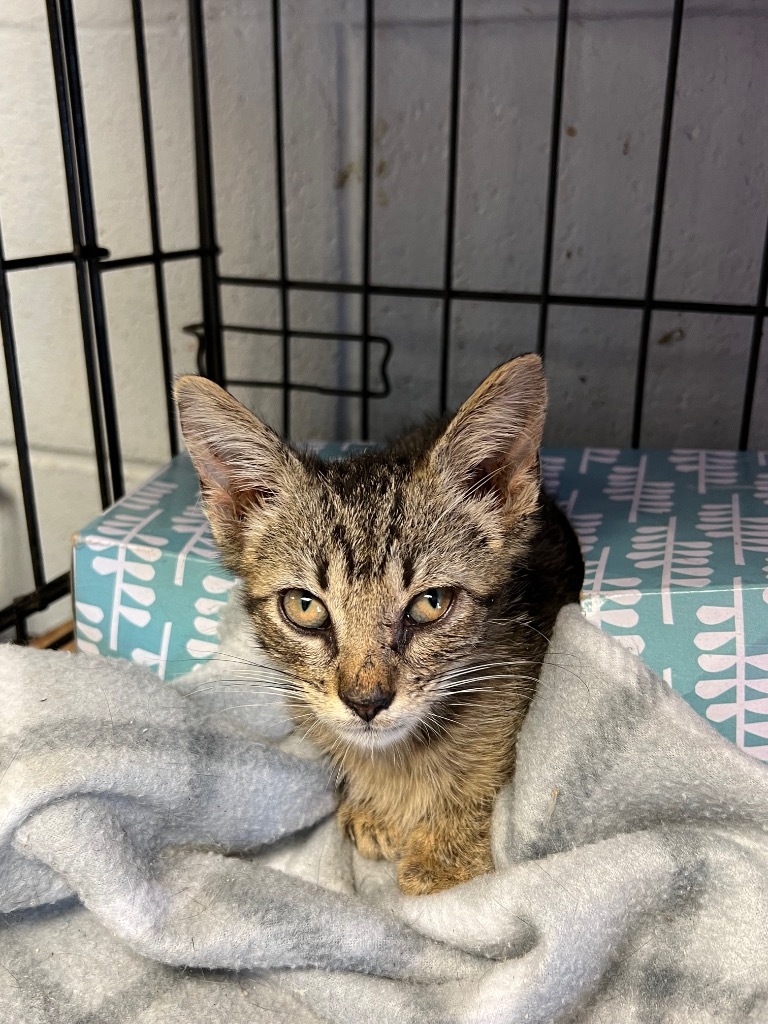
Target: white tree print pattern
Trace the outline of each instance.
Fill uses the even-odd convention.
[[[610,448],[598,448],[586,447],[583,451],[579,465],[578,471],[580,475],[588,475],[591,463],[603,465],[612,465],[617,461],[620,454],[620,449]]]
[[[554,494],[557,492],[561,475],[566,464],[566,460],[565,456],[555,455],[540,455],[540,461],[542,485],[547,493]]]
[[[755,480],[755,487],[754,492],[757,499],[768,505],[768,472],[763,473],[757,473]]]
[[[75,602],[77,641],[78,651],[89,654],[100,654],[98,643],[103,640],[103,632],[100,627],[105,617],[104,609],[97,605],[80,601]]]
[[[191,658],[198,660],[209,659],[218,649],[218,622],[221,611],[226,603],[229,590],[234,586],[234,580],[210,574],[203,579],[202,584],[205,594],[198,597],[195,603],[196,616],[193,623],[195,634],[187,641],[186,649]]]
[[[697,528],[710,538],[721,539],[728,538],[732,539],[734,564],[738,566],[745,566],[745,552],[768,553],[768,517],[744,516],[741,511],[741,502],[739,492],[734,492],[729,503],[708,503],[701,506]]]
[[[739,454],[731,451],[680,449],[674,449],[669,456],[669,460],[679,472],[696,474],[698,494],[703,495],[707,493],[708,487],[723,488],[735,485],[738,479],[737,463]]]
[[[125,496],[115,505],[115,509],[127,509],[131,511],[144,512],[156,507],[170,494],[177,489],[177,483],[160,479],[153,479],[139,489]]]
[[[165,621],[163,625],[160,647],[157,653],[138,647],[131,650],[131,660],[154,670],[161,679],[165,679],[172,628],[172,621]]]
[[[151,524],[161,513],[160,502],[177,487],[175,483],[155,479],[118,503],[112,512],[97,525],[96,532],[84,538],[86,548],[95,554],[91,567],[97,575],[114,577],[108,635],[108,646],[111,651],[119,651],[119,624],[123,619],[140,628],[146,626],[151,617],[149,609],[156,599],[155,589],[149,585],[155,577],[154,564],[161,558],[162,548],[168,544],[168,538],[147,531]],[[85,606],[80,612],[89,622],[78,621],[78,630],[88,644],[103,639],[92,608]]]
[[[768,720],[747,722],[747,712],[768,716],[768,653],[747,654],[742,577],[733,579],[733,603],[722,605],[705,605],[699,608],[696,616],[703,625],[725,627],[721,629],[698,632],[694,641],[698,650],[705,652],[698,657],[699,668],[715,678],[700,680],[696,683],[695,692],[702,700],[710,702],[705,716],[714,723],[722,723],[735,718],[736,744],[744,749],[746,734],[768,740]],[[758,744],[747,747],[749,754],[768,761],[768,744]],[[730,648],[726,653],[709,653],[726,647]],[[748,690],[756,692],[757,697],[748,696]],[[716,700],[724,695],[728,698],[723,702]]]
[[[218,556],[214,540],[211,535],[208,520],[199,504],[194,503],[187,506],[181,514],[172,517],[172,528],[174,532],[189,535],[181,551],[177,556],[174,579],[175,585],[182,586],[187,561],[190,555],[196,555],[201,558],[211,561],[215,560]]]
[[[606,577],[606,570],[611,547],[607,546],[602,548],[596,560],[585,560],[585,576],[582,600],[582,605],[587,617],[591,622],[600,627],[607,625],[620,629],[631,629],[637,626],[639,619],[638,613],[634,607],[641,601],[642,593],[638,588],[641,581],[639,577]],[[639,655],[645,649],[645,642],[639,634],[616,634],[616,639]]]
[[[671,512],[674,492],[674,481],[650,481],[647,477],[648,455],[641,455],[636,466],[615,465],[611,470],[604,493],[613,501],[629,503],[628,522],[636,524],[639,513],[664,514]]]
[[[579,494],[578,490],[573,490],[567,501],[562,504],[563,510],[570,522],[578,538],[583,556],[590,553],[594,548],[598,540],[598,535],[603,519],[603,512],[574,512]]]
[[[660,585],[662,609],[662,620],[664,624],[673,624],[672,587],[699,588],[707,586],[714,570],[708,564],[712,554],[712,544],[708,541],[681,541],[676,539],[677,517],[672,516],[666,526],[640,526],[632,539],[632,549],[627,556],[640,571],[661,569]]]

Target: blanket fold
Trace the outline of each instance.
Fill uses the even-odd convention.
[[[627,650],[586,623],[576,606],[561,612],[534,701],[520,735],[517,775],[498,798],[493,825],[494,873],[437,895],[408,899],[397,892],[392,865],[361,860],[334,824],[335,799],[326,763],[296,736],[251,646],[235,599],[225,621],[221,655],[172,686],[128,663],[0,646],[0,1020],[27,1022],[275,1021],[556,1022],[591,1024],[619,1021],[768,1022],[768,772],[727,743]]]

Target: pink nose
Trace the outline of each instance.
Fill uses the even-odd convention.
[[[364,721],[369,722],[373,720],[379,712],[385,709],[392,703],[393,695],[385,693],[381,689],[377,689],[372,692],[364,694],[353,692],[349,694],[340,694],[342,701]]]

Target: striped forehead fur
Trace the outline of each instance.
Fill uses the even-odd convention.
[[[437,572],[459,554],[465,555],[490,543],[497,532],[497,521],[488,515],[493,502],[470,502],[460,488],[453,492],[427,459],[432,428],[419,435],[414,433],[409,439],[413,448],[409,463],[389,453],[362,456],[321,469],[318,477],[323,486],[317,497],[327,526],[320,534],[323,544],[319,555],[328,559],[334,548],[343,551],[349,576],[381,577],[389,560],[395,560],[402,571],[404,586],[409,586],[414,574],[426,575]],[[451,528],[440,531],[440,526],[447,515],[451,517]],[[420,455],[414,455],[420,440],[424,447]]]

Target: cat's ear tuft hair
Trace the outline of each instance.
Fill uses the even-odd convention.
[[[243,522],[250,511],[267,507],[284,489],[290,475],[299,469],[298,460],[275,432],[215,383],[200,376],[184,375],[175,384],[175,396],[186,445],[200,479],[204,507],[216,539],[226,556],[232,556],[238,547]]]
[[[508,361],[494,370],[461,407],[438,440],[432,452],[432,463],[450,484],[461,489],[468,498],[492,495],[497,499],[506,514],[513,517],[529,514],[537,507],[540,484],[538,454],[542,439],[547,401],[547,389],[540,356],[527,354]]]

